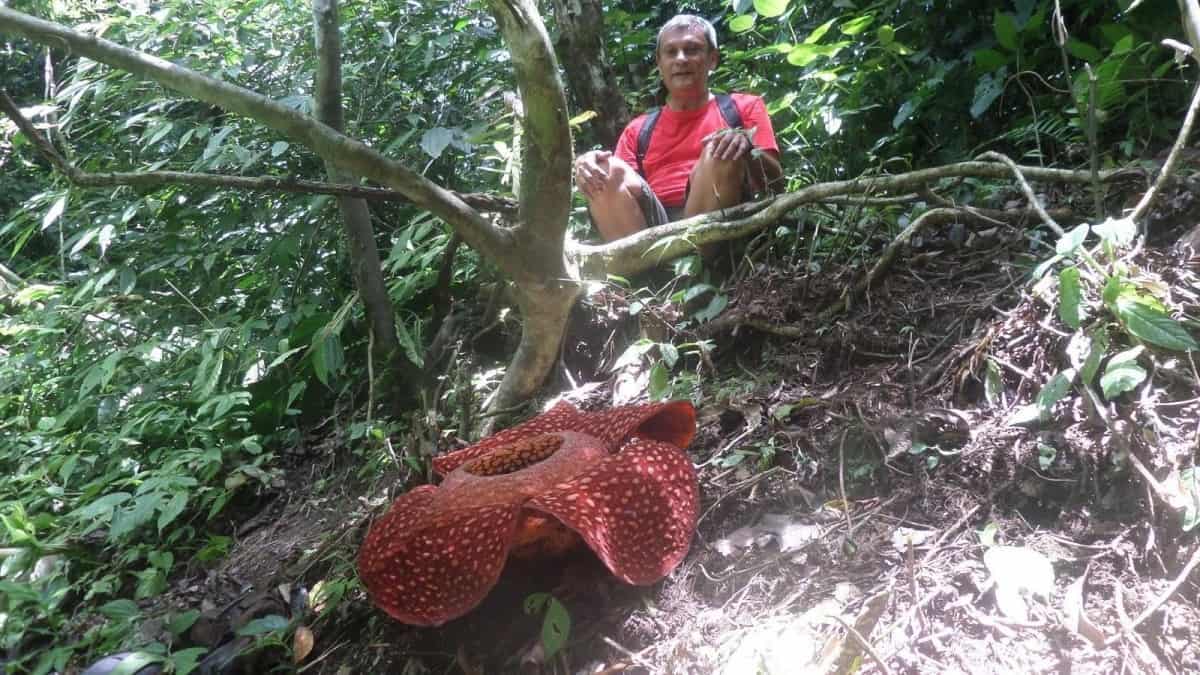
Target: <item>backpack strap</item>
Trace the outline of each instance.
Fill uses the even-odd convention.
[[[731,95],[727,94],[717,94],[715,97],[718,107],[728,127],[732,129],[739,129],[743,127],[743,122],[739,111]]]
[[[646,113],[646,116],[638,135],[636,152],[637,172],[645,179],[644,161],[649,145],[653,131],[661,112],[661,108],[653,108]]]
[[[636,155],[637,171],[645,179],[644,160],[647,153],[653,131],[661,112],[661,108],[653,108],[647,112],[644,122],[639,131],[637,142]],[[743,127],[743,122],[739,111],[731,95],[727,94],[716,94],[715,98],[720,112],[728,127],[732,129],[738,129]]]

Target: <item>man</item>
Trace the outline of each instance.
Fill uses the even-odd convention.
[[[642,146],[645,155],[638,161],[639,140],[649,115],[637,116],[622,133],[615,152],[593,151],[581,155],[575,162],[575,181],[586,197],[592,217],[602,237],[608,242],[653,226],[735,205],[783,177],[778,147],[761,97],[738,93],[721,99],[708,92],[708,77],[719,61],[715,29],[705,18],[686,14],[675,16],[660,28],[656,43],[656,63],[668,97]],[[731,115],[739,117],[743,130],[754,130],[752,140],[747,133],[728,131]],[[737,113],[729,111],[731,100]]]

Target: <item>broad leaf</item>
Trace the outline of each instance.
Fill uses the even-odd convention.
[[[1002,67],[999,71],[982,75],[977,82],[969,112],[972,118],[978,119],[986,112],[1003,91],[1003,85],[1007,68]]]
[[[873,21],[874,16],[870,14],[865,14],[843,23],[839,26],[839,30],[844,34],[852,36],[858,35],[866,30]]]
[[[732,32],[737,33],[742,33],[750,30],[754,27],[756,19],[754,15],[744,14],[735,17],[729,21],[729,27]]]
[[[1018,29],[1013,15],[995,10],[993,21],[994,32],[997,40],[1002,46],[1012,51],[1016,51],[1018,47],[1017,41]]]
[[[237,630],[238,635],[254,637],[272,632],[277,632],[285,630],[288,626],[288,620],[281,615],[272,614],[249,622]]]
[[[1102,223],[1093,227],[1093,231],[1104,240],[1118,246],[1129,246],[1137,236],[1137,226],[1129,217],[1117,219],[1108,218]]]
[[[1160,309],[1144,301],[1132,292],[1122,292],[1113,303],[1114,310],[1126,329],[1134,336],[1158,346],[1179,351],[1188,351],[1197,349],[1197,343],[1182,325]]]
[[[790,0],[753,0],[753,5],[758,14],[764,17],[769,18],[778,16],[782,14],[787,10]]]
[[[542,627],[541,636],[543,645],[547,659],[556,655],[565,645],[571,631],[571,619],[564,605],[555,598],[551,596],[548,601]]]
[[[129,621],[140,614],[140,610],[136,604],[131,600],[127,599],[118,599],[106,603],[97,609],[103,616],[116,621]]]
[[[1060,293],[1059,314],[1064,323],[1073,329],[1078,329],[1084,317],[1081,300],[1080,270],[1076,267],[1072,266],[1061,271],[1059,275],[1059,289]]]
[[[64,211],[67,201],[67,195],[63,194],[51,206],[49,210],[44,214],[41,226],[43,230],[56,222],[61,216]]]
[[[1069,368],[1054,375],[1038,394],[1036,404],[1042,419],[1048,419],[1052,412],[1054,407],[1068,392],[1076,374],[1074,369]]]
[[[1195,528],[1200,521],[1200,468],[1191,467],[1180,472],[1180,487],[1186,499],[1186,503],[1183,515],[1182,530],[1188,532]]]
[[[1066,232],[1056,243],[1056,254],[1063,256],[1071,256],[1081,247],[1090,231],[1090,226],[1086,223],[1084,223]]]
[[[1136,359],[1145,348],[1140,345],[1115,355],[1111,358],[1100,381],[1103,394],[1106,399],[1110,400],[1126,392],[1131,391],[1144,381],[1147,375],[1146,371],[1137,364]]]

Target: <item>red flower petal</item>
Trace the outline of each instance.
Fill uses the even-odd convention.
[[[686,556],[698,514],[698,486],[696,473],[686,453],[667,443],[644,439],[634,439],[618,454],[606,458],[577,477],[555,487],[527,503],[527,507],[549,513],[580,534],[615,576],[629,583],[650,584],[667,575]]]
[[[580,412],[581,419],[571,427],[572,430],[599,437],[615,449],[632,434],[660,441],[684,448],[690,443],[695,433],[696,421],[694,406],[689,401],[675,401],[664,403],[631,405],[595,412]]]
[[[503,568],[518,522],[520,504],[501,504],[465,509],[443,509],[434,514],[429,501],[438,488],[423,486],[401,496],[385,516],[373,525],[359,553],[358,562],[359,574],[372,601],[397,620],[414,625],[440,625],[473,609],[495,585]]]
[[[494,434],[472,445],[432,459],[433,468],[440,476],[445,476],[463,463],[482,455],[500,446],[509,444],[522,438],[548,433],[575,429],[580,413],[575,406],[565,401],[561,401],[550,410],[522,423]]]

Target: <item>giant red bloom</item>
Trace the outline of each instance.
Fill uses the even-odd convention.
[[[438,625],[462,615],[476,606],[495,584],[510,553],[558,547],[565,532],[577,533],[617,577],[630,584],[651,584],[669,573],[686,556],[699,510],[696,472],[683,449],[695,432],[695,413],[689,402],[620,407],[602,412],[581,412],[566,402],[541,415],[462,449],[434,459],[434,469],[445,478],[440,486],[420,486],[398,497],[386,515],[373,524],[358,554],[358,572],[373,602],[399,621],[420,625]]]

